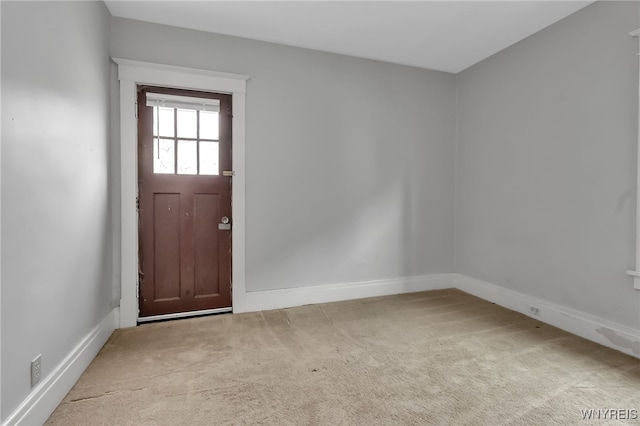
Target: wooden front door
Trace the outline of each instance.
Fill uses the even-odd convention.
[[[139,245],[140,280],[139,285],[139,318],[165,316],[231,307],[231,107],[231,95],[219,94],[140,86],[138,92]]]

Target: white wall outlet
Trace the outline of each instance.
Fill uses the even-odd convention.
[[[42,372],[41,369],[41,359],[42,355],[40,353],[35,359],[31,361],[31,385],[32,387],[36,385],[39,381],[41,377]]]
[[[531,305],[529,305],[529,313],[533,315],[540,316],[540,310],[537,306]]]

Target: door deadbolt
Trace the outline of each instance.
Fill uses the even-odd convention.
[[[229,222],[229,218],[225,216],[224,215],[221,219],[221,223],[224,224],[228,224]]]

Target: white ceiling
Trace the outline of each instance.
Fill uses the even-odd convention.
[[[112,15],[122,17],[324,51],[456,73],[490,56],[590,4],[592,1],[323,1],[140,1],[106,0],[106,4]]]

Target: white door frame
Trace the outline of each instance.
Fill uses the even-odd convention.
[[[234,172],[232,191],[233,232],[232,237],[232,303],[234,310],[241,310],[245,302],[245,107],[246,83],[249,76],[136,61],[126,59],[112,58],[118,66],[118,77],[120,84],[120,116],[121,216],[121,275],[120,328],[136,326],[138,319],[138,213],[136,203],[138,188],[137,161],[137,125],[136,108],[137,85],[142,84],[232,94],[232,164]]]

